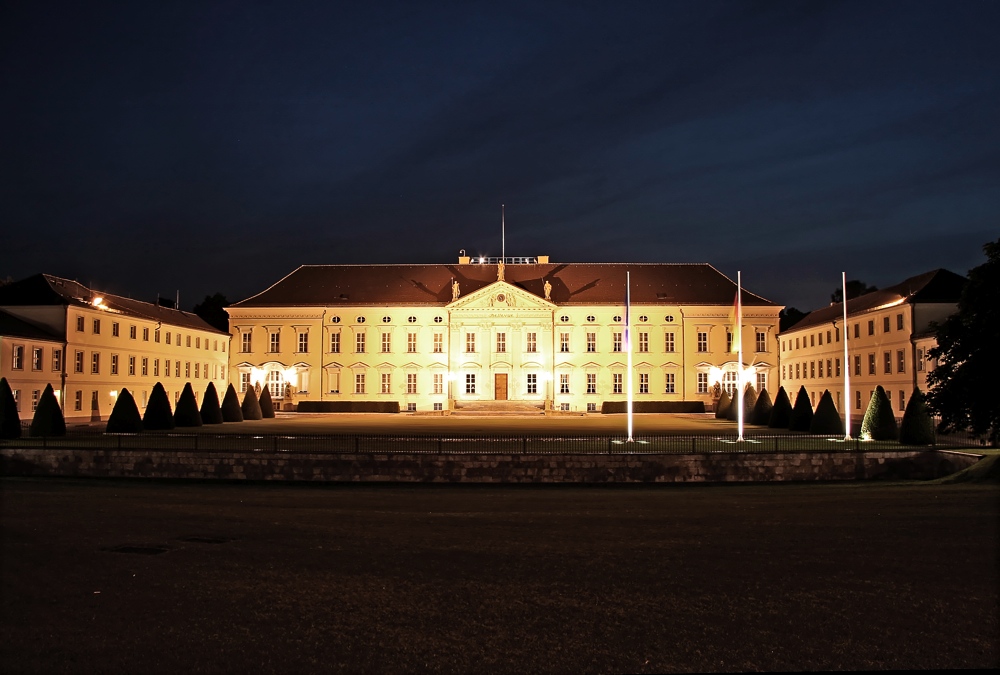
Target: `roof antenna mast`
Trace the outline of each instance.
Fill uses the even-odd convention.
[[[502,253],[501,260],[505,262],[505,207],[502,203]]]

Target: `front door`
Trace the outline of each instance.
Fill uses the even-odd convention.
[[[507,400],[508,396],[507,389],[507,381],[508,375],[505,373],[495,373],[495,400]]]

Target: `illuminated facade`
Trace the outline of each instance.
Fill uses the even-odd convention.
[[[853,417],[863,417],[873,390],[881,384],[890,398],[897,417],[901,417],[915,386],[927,392],[927,375],[936,365],[926,354],[936,343],[930,324],[943,321],[955,311],[966,278],[946,270],[940,269],[916,276],[888,288],[866,294],[848,301],[848,362],[844,364],[843,329],[843,305],[839,303],[811,312],[791,328],[780,335],[781,357],[781,383],[793,400],[800,386],[805,386],[815,407],[824,390],[829,389],[838,409],[843,411],[844,367],[849,369],[851,393],[848,406]]]
[[[0,372],[19,392],[22,419],[32,413],[27,401],[35,401],[47,383],[53,386],[68,421],[106,420],[122,387],[130,389],[142,413],[155,382],[163,383],[171,401],[177,402],[185,383],[190,382],[199,400],[211,380],[223,394],[228,380],[228,334],[214,329],[197,316],[171,308],[95,291],[74,281],[42,274],[0,287],[0,320],[0,326],[9,326],[8,335],[0,336]]]
[[[267,386],[281,409],[292,410],[301,401],[399,401],[401,411],[447,410],[502,400],[566,411],[600,411],[602,402],[627,399],[627,359],[624,329],[626,272],[631,273],[633,390],[635,401],[713,401],[714,383],[736,382],[736,357],[729,352],[732,308],[737,286],[708,264],[552,264],[546,258],[460,259],[457,265],[312,265],[300,267],[265,291],[229,307],[231,336],[230,373],[239,392],[250,386]],[[782,307],[744,290],[743,330],[744,354],[750,381],[763,388],[776,378],[778,313]]]

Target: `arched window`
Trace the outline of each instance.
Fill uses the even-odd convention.
[[[272,398],[283,398],[284,394],[285,383],[282,371],[278,370],[272,370],[268,373],[266,383],[269,389],[270,394]]]

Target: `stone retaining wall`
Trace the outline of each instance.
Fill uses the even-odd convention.
[[[931,479],[952,473],[978,462],[979,455],[945,451],[762,453],[649,454],[635,455],[613,454],[453,454],[383,453],[336,454],[324,453],[236,453],[148,450],[28,449],[6,448],[0,450],[0,475],[86,477],[363,482],[537,483],[608,483],[814,481],[878,479]]]

